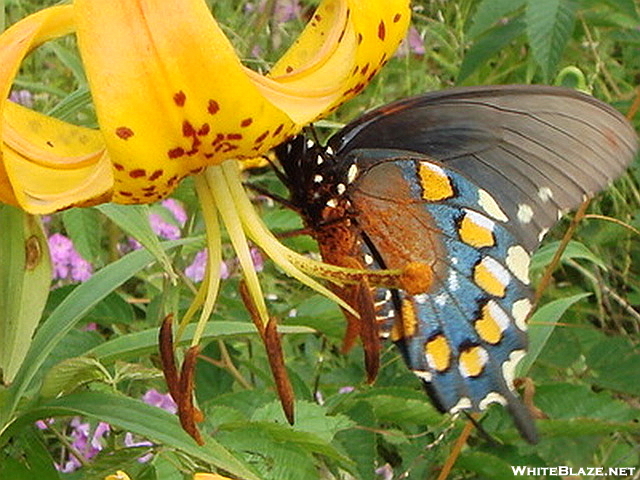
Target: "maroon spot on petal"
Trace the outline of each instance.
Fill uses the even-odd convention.
[[[293,67],[291,66],[287,66],[285,70],[286,70],[286,73],[291,73],[293,71]]]
[[[176,105],[180,107],[184,106],[186,99],[186,95],[183,91],[179,91],[173,95],[173,99]]]
[[[121,196],[130,197],[134,194],[133,193],[126,191],[120,191],[118,192]]]
[[[219,110],[220,108],[218,102],[212,99],[210,99],[208,103],[207,111],[211,114],[216,114]]]
[[[191,123],[189,121],[185,120],[182,125],[182,132],[183,136],[187,137],[191,137],[192,136],[196,133],[195,129]]]
[[[150,197],[158,195],[154,192],[147,192],[143,194],[145,198],[146,197]]]
[[[163,175],[163,171],[162,169],[154,171],[149,177],[149,180],[153,181],[157,179]]]
[[[250,117],[241,121],[240,126],[243,127],[247,127],[252,124],[253,120],[251,117]]]
[[[54,146],[54,145],[51,141],[47,140],[49,141],[46,141],[46,145],[53,148]]]
[[[344,35],[346,31],[346,28],[342,30],[337,41],[337,43],[340,43],[343,39]]]
[[[197,133],[198,136],[205,136],[209,134],[210,132],[210,126],[208,123],[204,123],[200,128]]]
[[[212,153],[208,152],[210,153],[205,153],[203,154],[206,159],[209,159],[213,157],[214,155],[214,153]]]
[[[138,178],[146,176],[146,171],[143,169],[134,169],[129,172],[129,176],[132,178]]]
[[[116,170],[118,171],[122,171],[124,170],[124,166],[118,163],[114,163],[113,165]]]
[[[384,23],[385,22],[381,20],[379,25],[378,28],[378,35],[379,39],[383,41],[385,40],[386,32],[386,28]]]
[[[357,38],[357,43],[360,44],[362,43],[363,39],[363,35],[360,33],[358,33]]]
[[[269,130],[266,130],[259,136],[255,139],[254,143],[259,143],[263,142],[268,135],[269,134]]]
[[[156,188],[156,186],[154,185],[150,185],[152,186],[144,187],[142,189],[143,191],[148,192],[153,192]]]
[[[171,159],[175,159],[185,155],[185,151],[184,148],[180,147],[175,147],[177,148],[170,149],[168,152],[168,157]]]
[[[226,135],[227,140],[239,140],[243,138],[241,133],[231,133]]]
[[[284,127],[284,124],[281,123],[275,130],[272,135],[274,137],[278,136],[282,131]]]
[[[314,16],[314,19],[319,22],[319,21],[323,20],[322,19],[321,15],[320,15],[316,13]]]
[[[224,140],[224,135],[220,133],[218,133],[217,135],[216,133],[216,138],[211,142],[211,146],[214,146],[223,140]]]
[[[365,76],[367,72],[370,66],[370,65],[368,62],[361,70],[361,75]]]
[[[396,13],[393,18],[393,22],[395,23],[399,22],[402,17],[403,16],[399,13]]]
[[[127,127],[121,126],[123,127],[120,127],[116,128],[115,132],[118,137],[124,140],[126,140],[133,136],[134,134],[133,130]]]
[[[167,182],[168,185],[171,186],[175,184],[178,180],[178,176],[177,175],[173,175]]]

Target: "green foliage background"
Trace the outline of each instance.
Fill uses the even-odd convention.
[[[241,479],[377,479],[375,470],[386,465],[393,478],[436,479],[466,421],[437,414],[390,344],[384,348],[381,373],[374,386],[366,386],[360,348],[344,355],[339,352],[345,322],[335,305],[293,282],[268,263],[261,277],[272,312],[285,327],[284,350],[297,398],[297,424],[289,427],[280,411],[263,349],[237,293],[238,275],[226,280],[206,336],[207,345],[202,354],[212,360],[198,364],[197,399],[205,414],[206,447],[196,447],[172,416],[137,400],[148,387],[162,388],[155,351],[157,326],[167,310],[184,313],[194,294],[188,281],[172,286],[167,271],[181,272],[203,243],[203,229],[191,181],[185,181],[175,195],[187,205],[192,218],[179,241],[161,243],[146,226],[150,207],[104,207],[68,211],[54,216],[52,222],[68,234],[85,257],[101,269],[89,282],[53,291],[28,355],[10,388],[0,387],[0,478],[94,479],[123,468],[136,480],[187,478],[194,471],[219,471]],[[511,465],[633,467],[640,464],[639,237],[630,227],[640,228],[637,163],[626,176],[592,202],[589,212],[617,219],[619,223],[591,217],[582,221],[543,295],[542,307],[531,320],[532,351],[522,370],[535,384],[534,402],[546,418],[539,421],[542,441],[534,447],[523,442],[502,408],[491,408],[479,421],[490,438],[474,430],[448,478],[512,479]],[[543,83],[568,85],[585,90],[626,112],[631,107],[640,77],[640,17],[635,0],[414,0],[414,26],[423,42],[425,53],[411,52],[393,58],[365,92],[318,126],[322,135],[330,133],[333,125],[350,121],[369,108],[412,94],[459,85],[502,83]],[[43,47],[26,62],[15,86],[35,92],[37,109],[85,125],[95,125],[89,94],[72,38],[66,38]],[[215,15],[252,68],[266,70],[302,28],[304,21],[277,24],[257,11],[246,13],[243,1],[212,2]],[[64,427],[55,434],[33,428],[36,419],[55,417],[63,421],[74,414],[115,426],[110,445],[89,465],[72,474],[61,474],[51,467],[65,450]],[[271,230],[282,234],[302,226],[295,214],[269,202],[255,200]],[[533,264],[533,280],[540,278],[569,222],[565,218],[547,237]],[[123,449],[121,439],[127,430],[155,441],[153,461],[139,464],[140,449]],[[4,19],[7,25],[51,2],[7,0]],[[127,232],[149,248],[118,258],[114,245]],[[252,172],[247,179],[282,195],[285,191],[269,169]],[[313,241],[303,236],[284,240],[300,252],[315,251]],[[86,322],[98,322],[99,334],[78,329]]]

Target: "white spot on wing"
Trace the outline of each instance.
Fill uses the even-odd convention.
[[[318,174],[314,175],[313,179],[315,183],[321,183],[324,179],[322,175]]]
[[[495,300],[490,300],[487,304],[491,316],[499,326],[501,333],[507,329],[510,324],[510,319],[506,312],[505,312]]]
[[[419,378],[424,381],[428,383],[431,382],[432,378],[432,374],[430,372],[421,370],[412,370],[413,373]]]
[[[548,233],[549,229],[548,228],[544,228],[546,229],[541,230],[539,234],[538,235],[538,241],[542,241],[542,240],[547,233]]]
[[[480,227],[484,229],[492,232],[494,231],[495,223],[490,219],[486,216],[476,211],[464,209],[466,218],[467,218],[475,224]]]
[[[504,406],[508,403],[505,398],[500,394],[496,392],[490,392],[487,396],[480,401],[478,406],[480,410],[485,410],[490,404],[494,403],[498,403]]]
[[[316,159],[316,164],[318,165],[322,165],[324,161],[323,157],[320,155],[318,155]]]
[[[438,295],[437,295],[434,300],[436,304],[440,306],[444,306],[446,304],[449,297],[450,296],[446,293],[442,293]]]
[[[506,262],[507,266],[511,272],[517,278],[527,286],[529,283],[529,277],[530,257],[526,250],[520,245],[516,245],[509,248],[507,253]]]
[[[523,298],[513,303],[512,309],[512,314],[516,325],[522,332],[527,330],[526,320],[532,308],[531,302],[528,298]]]
[[[511,280],[511,276],[508,271],[497,260],[492,257],[487,257],[483,258],[481,262],[483,265],[500,284],[506,288],[509,284]]]
[[[347,172],[347,182],[348,184],[352,183],[355,179],[357,175],[358,171],[358,167],[354,162],[349,168]]]
[[[340,195],[344,194],[346,190],[346,186],[344,184],[340,183],[336,186],[336,190],[338,194],[339,195]]]
[[[331,146],[327,146],[325,150],[325,152],[329,155],[333,155],[334,153],[334,152]]]
[[[508,218],[506,215],[494,199],[486,190],[480,189],[478,192],[478,203],[487,214],[493,218],[499,221],[503,222],[507,222]]]
[[[309,149],[313,148],[315,144],[313,140],[309,139],[307,139],[306,142],[306,147]]]
[[[471,400],[467,397],[462,397],[449,411],[449,413],[453,414],[466,409],[470,409],[472,405]]]
[[[326,206],[331,207],[329,208],[334,208],[336,207],[338,203],[336,199],[334,197],[326,202]]]
[[[515,370],[518,364],[522,359],[525,355],[526,352],[523,350],[514,350],[510,355],[508,360],[504,362],[502,366],[502,370],[503,376],[507,385],[510,390],[514,389],[513,383],[515,374]]]
[[[538,191],[538,196],[542,202],[548,202],[552,197],[553,199],[553,194],[552,190],[548,187],[541,187]]]
[[[530,223],[533,217],[533,211],[530,205],[526,204],[518,204],[517,218],[521,223],[526,224]]]

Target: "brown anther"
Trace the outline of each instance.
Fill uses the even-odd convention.
[[[193,405],[193,397],[196,359],[199,352],[199,346],[194,346],[187,350],[180,374],[178,374],[173,350],[173,338],[172,327],[173,315],[169,314],[165,318],[159,331],[159,348],[163,373],[170,393],[177,405],[179,419],[183,428],[199,445],[205,444],[195,423],[204,420],[202,412]]]
[[[278,394],[285,417],[290,424],[293,424],[295,419],[294,408],[294,403],[295,399],[292,387],[284,362],[284,357],[275,319],[270,318],[265,326],[260,317],[257,307],[250,295],[245,282],[241,280],[239,288],[242,300],[259,332],[264,343],[268,359]]]
[[[170,393],[176,404],[180,403],[179,377],[177,371],[173,348],[173,338],[172,329],[173,315],[169,314],[164,319],[159,332],[159,345],[160,357],[163,373]]]
[[[404,290],[410,295],[415,295],[429,291],[433,283],[433,270],[430,265],[420,262],[411,262],[405,266],[400,278],[400,282],[403,290]]]
[[[179,383],[181,394],[181,400],[178,404],[178,412],[181,424],[183,428],[199,445],[203,445],[204,442],[195,422],[203,420],[203,413],[194,405],[193,400],[196,361],[200,350],[200,346],[196,345],[189,348],[186,353],[184,361],[182,365]]]

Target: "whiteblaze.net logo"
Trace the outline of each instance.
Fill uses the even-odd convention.
[[[543,475],[566,476],[630,476],[634,474],[638,467],[607,467],[579,467],[581,468],[567,466],[545,467],[511,466],[514,476],[539,476]]]

